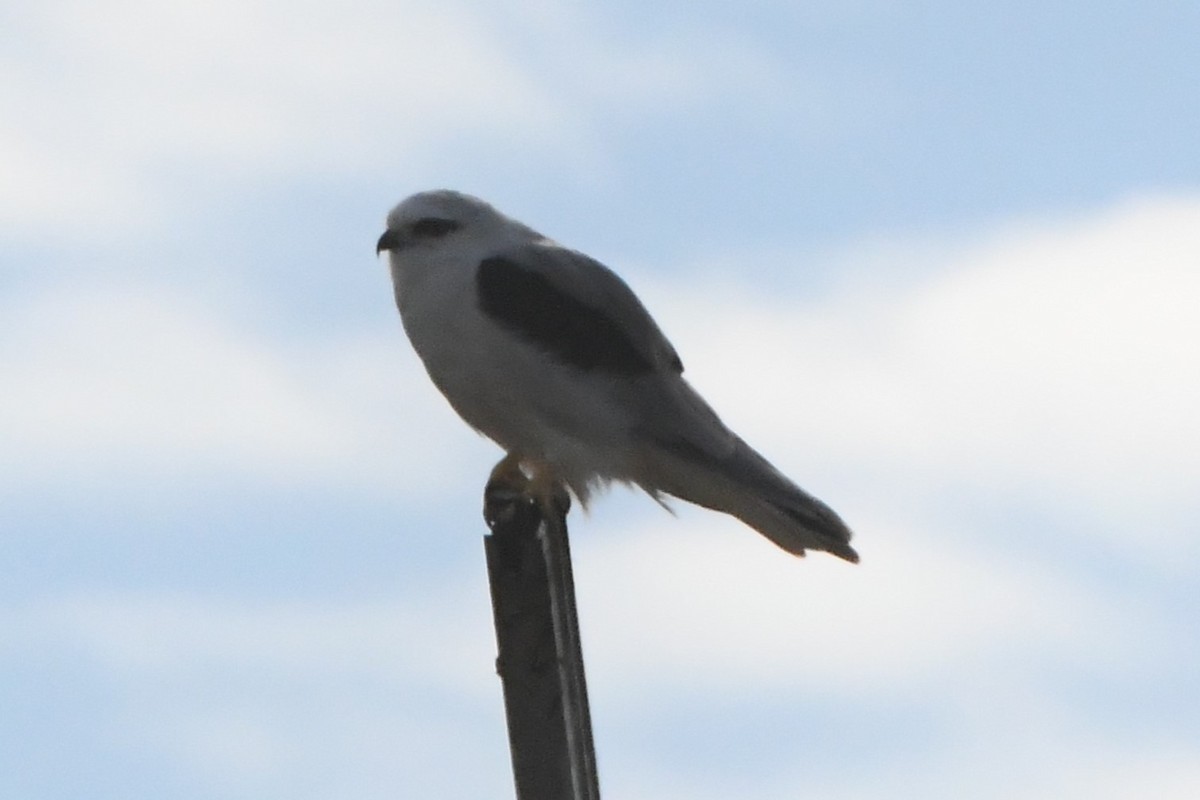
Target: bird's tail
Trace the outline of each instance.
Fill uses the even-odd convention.
[[[849,544],[852,532],[832,509],[797,486],[742,440],[738,437],[732,453],[718,458],[685,443],[657,443],[640,453],[647,475],[654,475],[653,485],[638,481],[651,492],[663,492],[702,506],[730,514],[761,533],[787,552],[803,556],[806,549],[823,550],[856,564],[860,557]]]

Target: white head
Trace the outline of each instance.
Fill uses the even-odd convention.
[[[451,190],[438,190],[415,194],[402,201],[387,216],[387,229],[377,242],[377,253],[387,250],[395,257],[430,256],[450,250],[477,258],[508,247],[542,239],[540,234],[505,216],[485,202],[475,197]]]

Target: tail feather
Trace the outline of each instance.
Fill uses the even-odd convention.
[[[722,457],[714,457],[684,442],[655,443],[641,453],[642,468],[638,483],[652,493],[663,492],[693,503],[732,515],[758,531],[786,551],[803,557],[806,549],[824,550],[853,563],[859,562],[859,556],[849,543],[853,533],[831,508],[793,483],[740,438],[731,453]]]

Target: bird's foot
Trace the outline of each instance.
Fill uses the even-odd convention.
[[[525,492],[536,502],[545,517],[565,516],[570,508],[571,502],[570,495],[563,484],[546,465],[536,463],[531,467],[532,474]]]
[[[520,501],[536,505],[545,519],[566,514],[570,506],[570,496],[548,467],[537,462],[527,462],[524,466],[519,458],[511,454],[506,456],[491,471],[485,490],[484,501],[484,516],[489,526],[493,525],[505,515],[505,509]]]

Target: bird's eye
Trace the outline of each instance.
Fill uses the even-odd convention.
[[[426,217],[418,220],[411,226],[414,236],[440,238],[458,229],[460,225],[456,220],[432,217]]]

